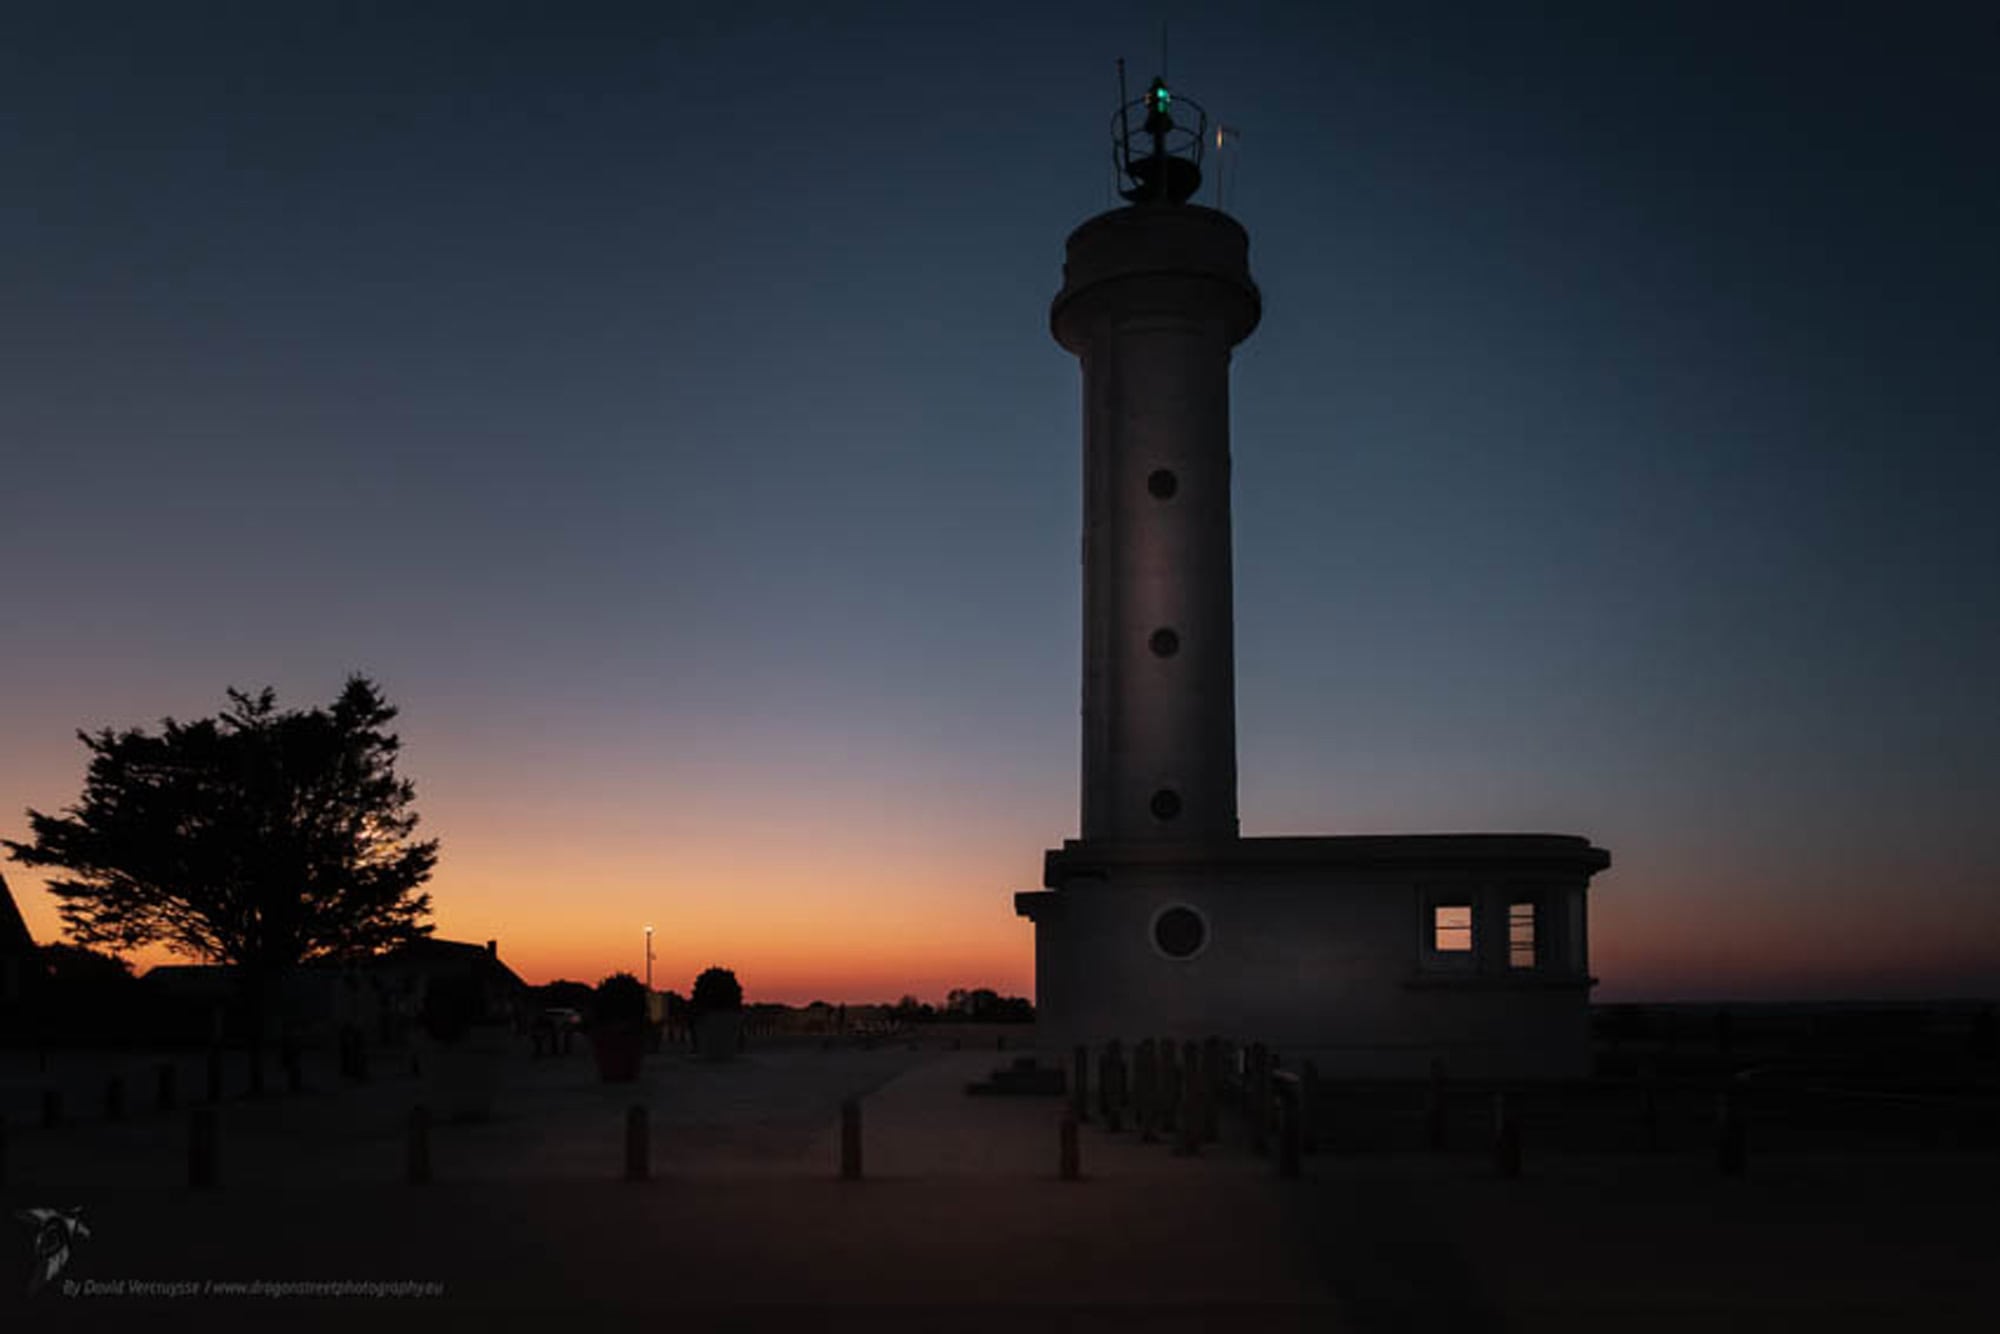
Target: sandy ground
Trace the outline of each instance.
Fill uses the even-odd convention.
[[[15,1133],[0,1206],[81,1205],[93,1236],[79,1245],[69,1277],[100,1290],[24,1298],[10,1264],[0,1275],[0,1329],[148,1322],[192,1326],[514,1328],[603,1313],[703,1328],[1021,1329],[1684,1330],[1988,1330],[2000,1326],[2000,1154],[1760,1157],[1744,1179],[1721,1178],[1702,1154],[1531,1156],[1521,1180],[1498,1180],[1482,1153],[1312,1156],[1304,1181],[1282,1182],[1235,1128],[1195,1160],[1086,1126],[1083,1181],[1058,1179],[1058,1100],[965,1097],[962,1089],[1010,1054],[821,1050],[808,1045],[716,1066],[656,1057],[638,1089],[599,1085],[586,1060],[517,1063],[499,1117],[489,1125],[439,1128],[431,1185],[402,1184],[402,1118],[417,1084],[408,1077],[225,1108],[222,1187],[191,1192],[180,1177],[181,1118],[141,1114],[129,1123]],[[441,1285],[439,1297],[270,1297],[217,1293],[214,1283],[262,1281],[414,1281]],[[638,1097],[653,1112],[655,1177],[640,1184],[618,1180],[624,1109]],[[837,1181],[839,1099],[864,1092],[865,1180]],[[208,1285],[188,1297],[133,1296],[135,1280]]]

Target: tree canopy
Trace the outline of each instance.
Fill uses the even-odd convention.
[[[160,942],[178,954],[238,966],[246,975],[270,977],[300,962],[373,953],[428,933],[429,895],[416,891],[433,873],[438,841],[415,841],[414,785],[393,771],[400,740],[384,728],[398,713],[366,677],[352,676],[330,707],[280,712],[270,687],[253,696],[231,689],[221,715],[184,724],[165,718],[157,734],[137,729],[77,734],[90,753],[82,798],[57,817],[28,810],[33,842],[0,841],[18,862],[68,873],[48,883],[70,936],[80,944],[129,949]]]

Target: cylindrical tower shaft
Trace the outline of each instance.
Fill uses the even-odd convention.
[[[1086,840],[1209,840],[1237,835],[1228,405],[1230,350],[1255,328],[1262,306],[1247,266],[1247,235],[1232,218],[1203,206],[1139,204],[1097,216],[1069,236],[1064,287],[1055,300],[1050,319],[1057,342],[1080,358],[1083,373],[1084,445],[1082,837]]]

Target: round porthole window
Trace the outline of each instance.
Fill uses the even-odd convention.
[[[1150,801],[1150,809],[1154,817],[1162,821],[1170,821],[1177,817],[1181,810],[1182,803],[1178,793],[1170,788],[1161,788],[1153,794]]]
[[[1180,638],[1175,630],[1163,627],[1152,632],[1148,643],[1153,654],[1163,658],[1172,656],[1177,653],[1180,646]]]
[[[1152,924],[1153,945],[1164,955],[1173,959],[1189,959],[1200,953],[1207,943],[1208,929],[1204,917],[1194,909],[1185,905],[1172,905],[1155,914]]]
[[[1173,471],[1163,468],[1152,471],[1148,476],[1147,485],[1150,494],[1156,498],[1164,500],[1173,497],[1177,491],[1177,477]]]

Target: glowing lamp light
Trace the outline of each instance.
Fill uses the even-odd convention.
[[[1171,100],[1171,95],[1167,87],[1162,83],[1156,81],[1150,93],[1152,112],[1163,115],[1168,114]]]

